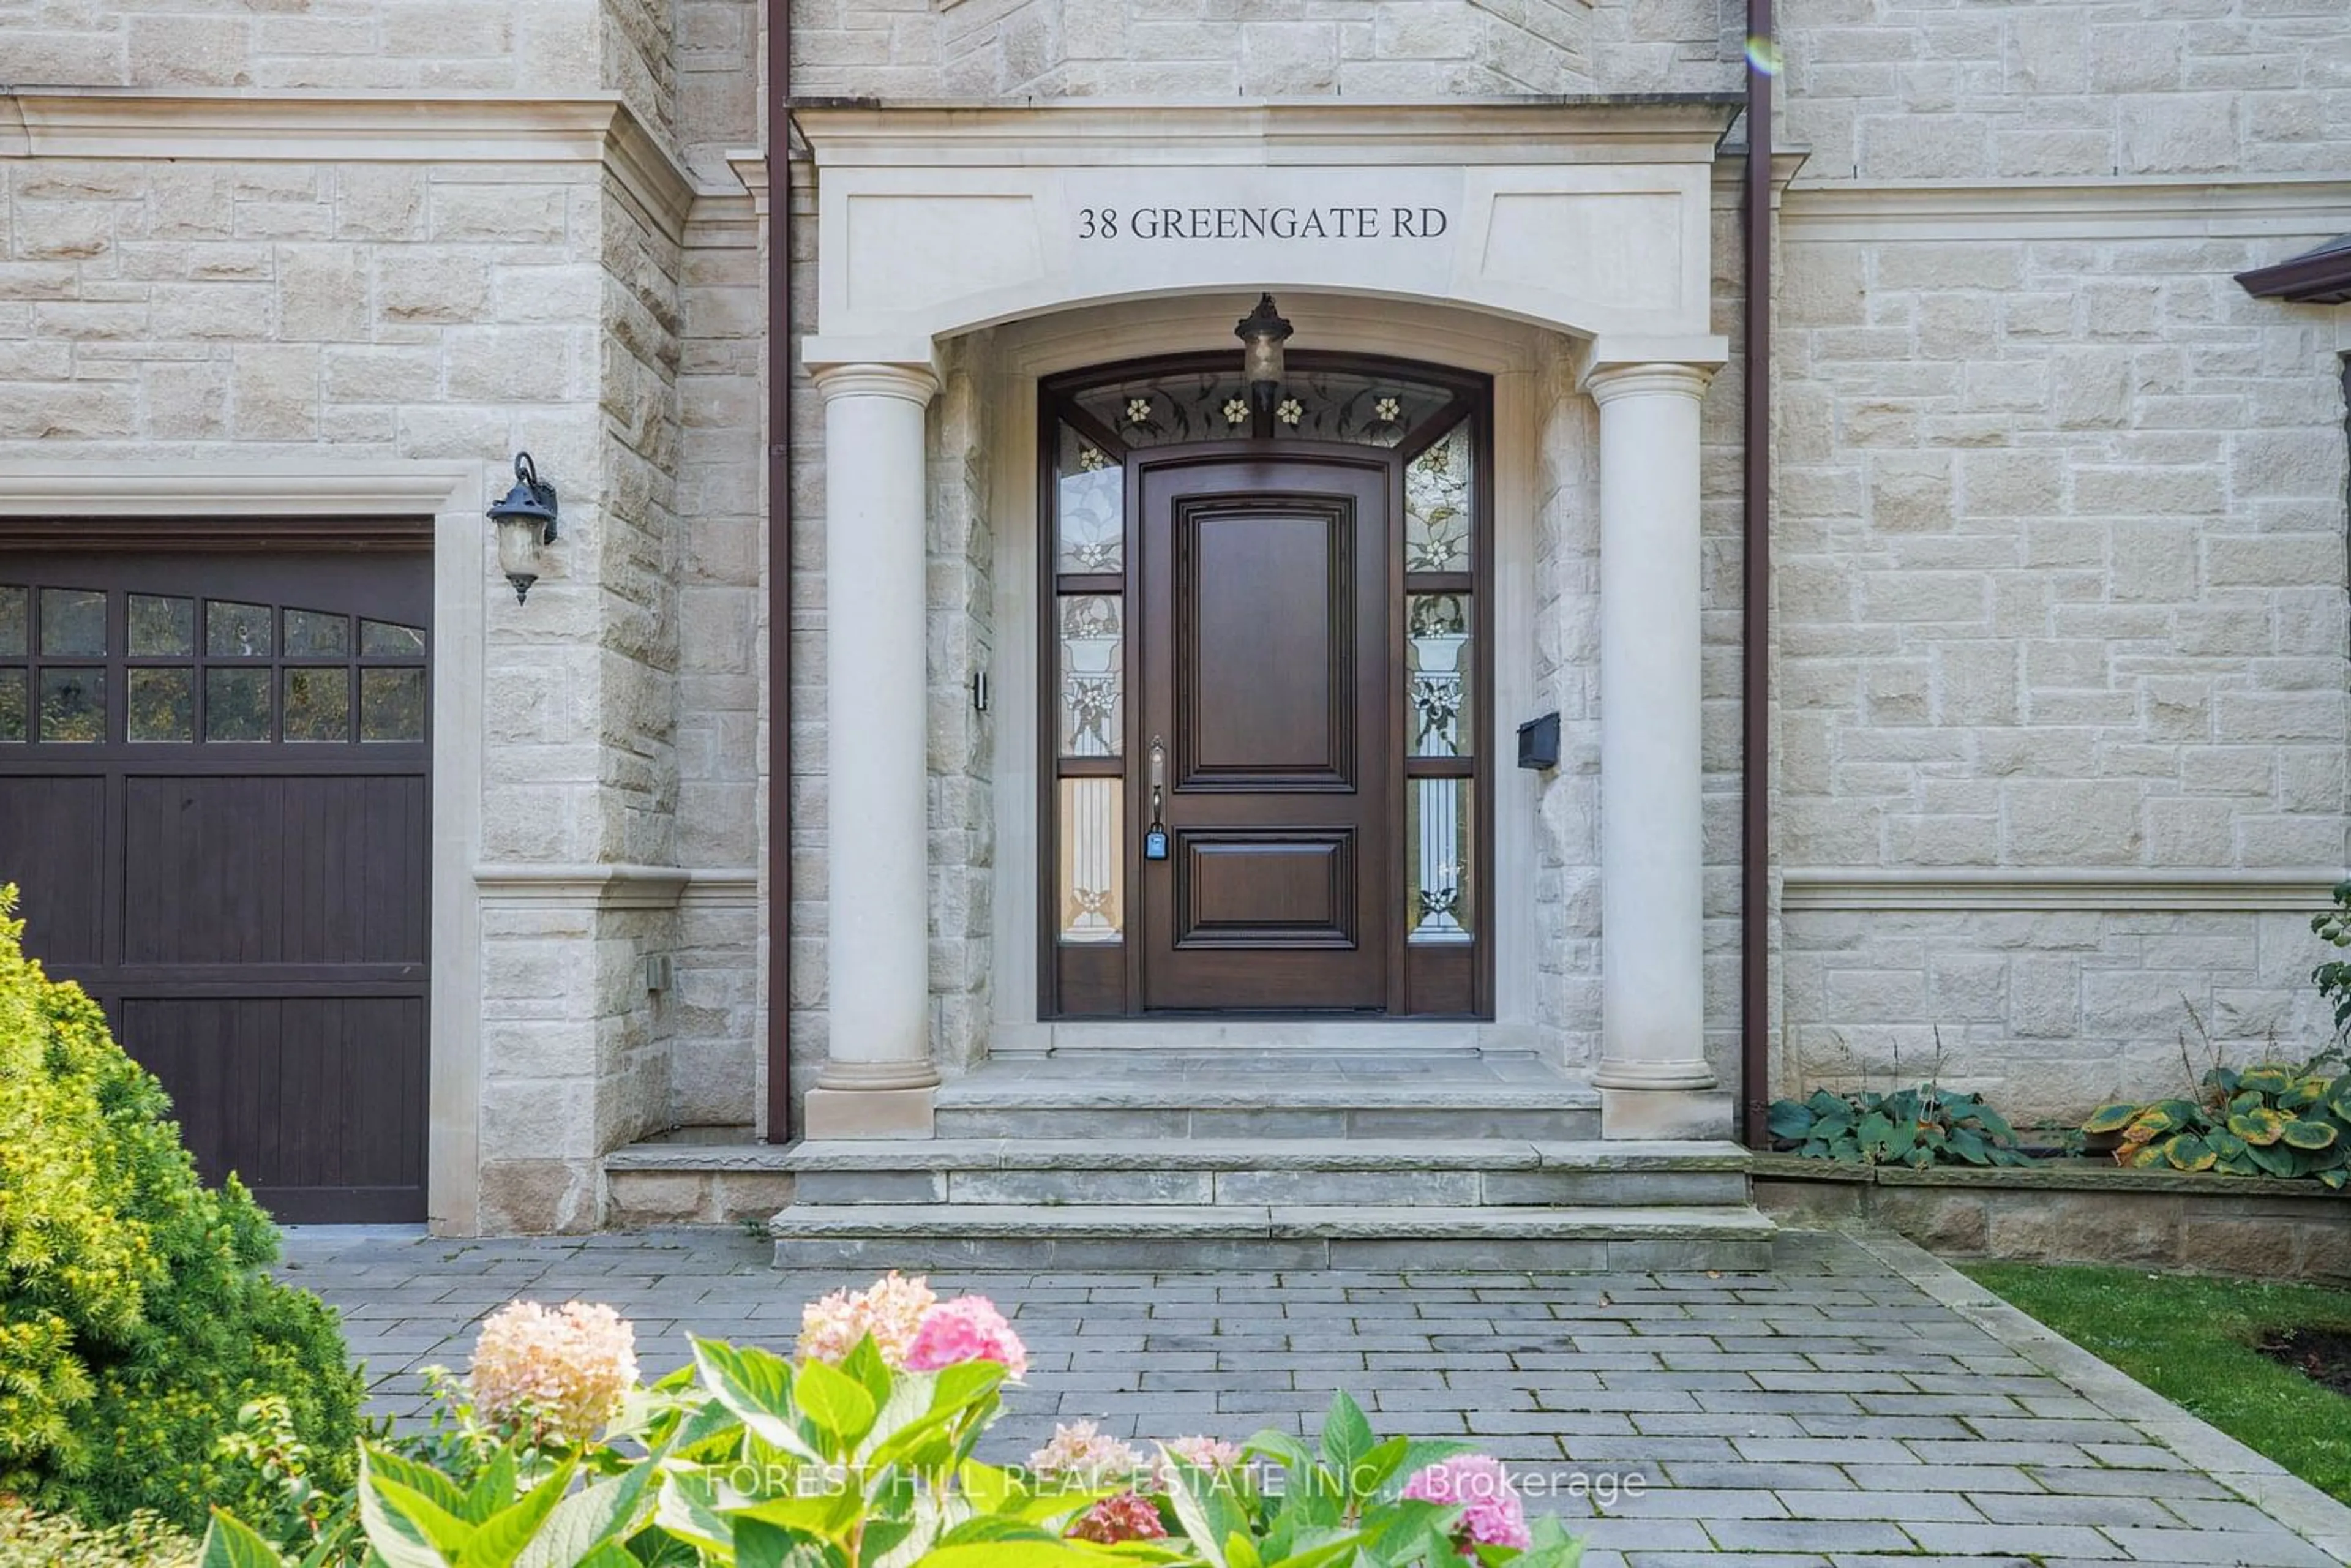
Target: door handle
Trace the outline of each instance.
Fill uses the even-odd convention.
[[[1164,861],[1168,858],[1168,835],[1164,821],[1164,803],[1165,768],[1165,748],[1159,737],[1155,737],[1149,749],[1149,776],[1151,794],[1151,820],[1144,837],[1144,858],[1147,861]]]

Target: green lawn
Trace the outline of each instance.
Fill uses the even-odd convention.
[[[2143,1384],[2335,1497],[2351,1503],[2351,1399],[2323,1387],[2251,1348],[2264,1330],[2292,1326],[2351,1327],[2351,1292],[2316,1287],[2147,1273],[2128,1269],[2024,1263],[1960,1264],[1969,1276]]]

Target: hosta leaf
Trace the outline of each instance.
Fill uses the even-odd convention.
[[[2283,1134],[2287,1120],[2282,1113],[2265,1107],[2231,1114],[2228,1120],[2228,1130],[2254,1147],[2265,1147],[2277,1144]]]
[[[1773,1137],[1789,1141],[1801,1141],[1808,1134],[1818,1119],[1814,1112],[1802,1103],[1783,1100],[1773,1103],[1767,1113],[1767,1128]]]
[[[2153,1144],[2142,1144],[2125,1152],[2125,1162],[2130,1168],[2153,1168],[2166,1164],[2164,1145]]]
[[[2337,1137],[2336,1131],[2332,1124],[2323,1122],[2294,1120],[2287,1123],[2282,1134],[2283,1142],[2295,1149],[2314,1151],[2328,1149],[2335,1145]]]
[[[2098,1134],[2119,1132],[2127,1126],[2138,1114],[2140,1107],[2136,1103],[2115,1103],[2100,1106],[2082,1124],[2081,1130],[2086,1134]]]
[[[2135,1122],[2124,1130],[2122,1139],[2125,1145],[2136,1147],[2144,1147],[2151,1145],[2169,1129],[2152,1121],[2142,1120]]]
[[[2210,1169],[2217,1162],[2218,1155],[2196,1134],[2179,1134],[2164,1145],[2166,1160],[2175,1168],[2185,1171],[2202,1171]]]
[[[2334,1190],[2343,1190],[2351,1179],[2351,1173],[2340,1168],[2335,1168],[2320,1172],[2317,1178],[2324,1184]]]
[[[2288,1068],[2273,1065],[2263,1065],[2250,1069],[2241,1073],[2240,1082],[2243,1090],[2268,1095],[2281,1095],[2289,1092],[2295,1082],[2295,1076]]]
[[[2263,1175],[2280,1177],[2290,1177],[2295,1174],[2295,1153],[2279,1143],[2251,1145],[2247,1155]]]

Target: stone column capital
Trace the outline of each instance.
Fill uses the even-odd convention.
[[[1671,361],[1639,361],[1632,362],[1596,363],[1586,370],[1582,382],[1583,390],[1602,405],[1625,397],[1684,397],[1693,400],[1702,397],[1718,367],[1710,364]]]
[[[844,398],[893,398],[925,407],[940,389],[940,380],[929,363],[853,361],[810,365],[810,374],[826,402]]]

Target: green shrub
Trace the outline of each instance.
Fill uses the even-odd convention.
[[[1770,1106],[1767,1125],[1776,1144],[1805,1156],[1849,1164],[1901,1164],[1922,1169],[1937,1165],[2014,1166],[2028,1163],[2009,1124],[1974,1093],[1955,1092],[1929,1083],[1884,1095],[1870,1092],[1842,1096],[1823,1089],[1803,1101],[1782,1100]]]
[[[141,1513],[120,1524],[101,1528],[88,1526],[68,1516],[37,1512],[15,1500],[0,1501],[0,1568],[196,1568],[198,1549],[195,1540],[152,1515]]]
[[[74,984],[52,982],[23,951],[13,888],[0,888],[0,1491],[100,1524],[145,1510],[196,1530],[230,1460],[215,1448],[249,1400],[281,1395],[296,1431],[337,1483],[348,1479],[358,1431],[359,1379],[350,1367],[334,1314],[310,1293],[275,1283],[262,1270],[276,1258],[277,1231],[234,1176],[216,1193],[201,1186],[159,1083],[114,1045],[100,1009]]]

